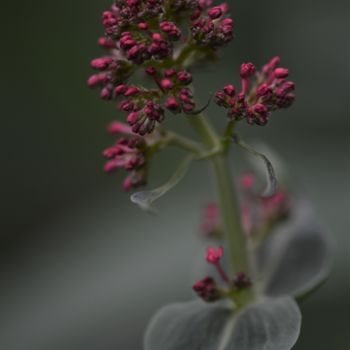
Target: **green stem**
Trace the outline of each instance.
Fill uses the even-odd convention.
[[[204,116],[194,116],[189,118],[192,125],[201,139],[203,143],[209,150],[221,147],[221,151],[213,155],[210,159],[211,165],[215,179],[221,216],[229,251],[230,259],[230,267],[233,272],[245,272],[249,273],[249,261],[247,251],[246,240],[241,226],[240,211],[236,193],[234,187],[229,165],[228,154],[220,139],[212,128],[208,123]]]
[[[201,156],[203,152],[203,151],[199,144],[181,135],[177,134],[173,132],[167,132],[167,137],[165,141],[166,144],[171,145],[177,146],[183,149],[193,153],[197,155],[197,156]]]

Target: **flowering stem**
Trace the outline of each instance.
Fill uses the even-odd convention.
[[[222,220],[230,256],[230,265],[232,272],[245,272],[249,273],[249,261],[247,253],[246,240],[241,225],[240,212],[237,197],[235,193],[233,181],[230,170],[227,152],[220,139],[207,121],[204,116],[194,116],[189,118],[192,125],[201,139],[204,145],[209,149],[215,149],[220,147],[221,151],[213,155],[210,160],[216,184],[221,215]]]

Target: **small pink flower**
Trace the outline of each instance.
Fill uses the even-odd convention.
[[[216,249],[212,247],[208,247],[207,249],[206,258],[207,262],[208,262],[215,265],[219,263],[223,254],[223,248],[221,247],[216,248]]]

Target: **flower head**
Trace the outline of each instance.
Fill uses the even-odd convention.
[[[228,118],[235,120],[240,120],[245,119],[248,124],[266,125],[268,121],[272,111],[288,107],[293,103],[295,96],[293,92],[295,88],[294,83],[287,80],[289,73],[286,68],[278,67],[280,61],[279,57],[273,57],[260,71],[256,72],[255,66],[251,62],[241,64],[240,74],[242,81],[241,90],[236,96],[236,90],[234,86],[230,85],[221,90],[216,93],[216,103],[228,109]],[[251,82],[254,75],[257,75],[253,85],[251,87]]]

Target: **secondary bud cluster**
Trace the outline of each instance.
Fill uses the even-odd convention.
[[[237,292],[243,289],[251,287],[251,282],[248,276],[244,272],[240,272],[235,275],[232,279],[227,275],[221,264],[221,260],[223,255],[223,248],[221,247],[216,248],[208,247],[206,255],[206,259],[208,263],[213,265],[216,269],[223,282],[225,283],[226,287],[218,286],[214,279],[210,276],[205,277],[204,279],[200,280],[193,285],[193,289],[199,297],[208,302],[213,302],[231,294],[233,292]]]
[[[271,230],[274,226],[288,218],[292,209],[291,200],[284,189],[279,189],[272,197],[262,197],[255,187],[256,183],[256,179],[254,175],[250,173],[246,173],[240,177],[241,216],[242,225],[245,233],[251,236],[264,232],[268,229]],[[205,209],[201,224],[202,233],[209,237],[216,237],[220,235],[222,224],[220,218],[220,210],[218,204],[214,202],[208,205]]]
[[[115,89],[121,84],[129,78],[132,73],[132,65],[126,61],[121,60],[116,56],[105,56],[92,60],[90,64],[92,68],[99,71],[97,74],[94,74],[89,78],[87,83],[90,88],[100,88],[100,95],[103,100],[110,100],[115,98],[118,94]]]
[[[116,46],[127,59],[136,64],[141,64],[146,61],[152,59],[161,60],[171,56],[173,52],[173,42],[180,38],[181,32],[174,22],[163,20],[165,9],[165,1],[159,0],[116,0],[109,11],[105,11],[102,16],[102,23],[104,27],[107,38],[114,41]]]
[[[224,3],[218,6],[212,7],[206,6],[213,2],[202,1],[202,4],[192,16],[193,22],[191,31],[194,39],[199,45],[206,45],[215,48],[226,44],[233,39],[233,20],[227,17],[229,7],[227,3]]]
[[[201,44],[219,46],[226,43],[232,39],[232,20],[226,17],[228,10],[228,4],[212,7],[212,0],[177,0],[173,1],[161,0],[116,0],[108,11],[103,12],[102,23],[105,29],[106,38],[112,47],[118,48],[124,57],[136,64],[141,64],[148,60],[162,60],[171,57],[174,51],[174,42],[181,38],[182,32],[178,24],[182,17],[191,23],[189,30],[193,35],[193,39]]]
[[[248,173],[241,177],[240,186],[242,197],[241,210],[242,224],[245,231],[248,235],[255,235],[266,230],[271,230],[273,226],[285,220],[289,216],[291,208],[290,200],[287,194],[283,189],[279,189],[273,196],[266,198],[259,195],[254,188],[255,178],[253,174]]]
[[[146,153],[147,149],[147,145],[145,140],[133,134],[131,128],[124,124],[118,122],[114,122],[109,125],[108,132],[112,134],[122,135],[116,142],[114,145],[104,150],[103,155],[107,160],[104,167],[105,172],[111,173],[119,169],[123,169],[130,173],[124,180],[123,186],[126,191],[136,188],[146,183],[146,172],[147,158]]]
[[[193,285],[193,289],[200,298],[207,302],[213,302],[218,300],[221,298],[221,294],[215,281],[212,277],[208,276],[203,279],[198,281]]]
[[[125,84],[120,84],[115,90],[116,97],[119,97],[118,109],[128,113],[127,118],[128,124],[132,127],[132,131],[143,136],[153,131],[157,123],[163,122],[164,116],[164,110],[159,102],[161,95],[158,90],[151,90],[134,86],[129,86]]]
[[[266,125],[269,119],[271,112],[283,108],[287,108],[293,103],[295,96],[293,92],[295,88],[294,83],[286,79],[289,74],[288,69],[279,67],[280,57],[273,57],[260,71],[256,72],[255,66],[251,63],[244,63],[241,65],[240,74],[242,81],[240,93],[233,85],[228,85],[216,93],[216,102],[218,105],[228,109],[228,117],[233,120],[239,120],[246,119],[248,124]],[[251,85],[254,75],[255,77],[254,83]]]
[[[187,87],[192,81],[192,76],[189,72],[184,70],[178,71],[174,69],[167,69],[162,73],[158,71],[153,67],[146,68],[146,73],[151,76],[161,91],[163,96],[165,96],[165,100],[164,107],[172,113],[177,114],[182,112],[187,113],[192,113],[195,107],[195,104],[191,90]]]
[[[181,112],[190,113],[194,110],[195,106],[191,90],[187,87],[192,81],[192,77],[190,73],[186,71],[177,71],[173,69],[167,69],[162,73],[151,67],[147,67],[146,72],[153,79],[156,84],[156,89],[150,89],[133,86],[129,86],[125,84],[121,84],[115,87],[112,94],[113,98],[118,99],[118,109],[128,113],[127,118],[128,124],[132,127],[132,131],[142,136],[151,133],[155,129],[156,125],[164,120],[166,109],[176,114]]]

